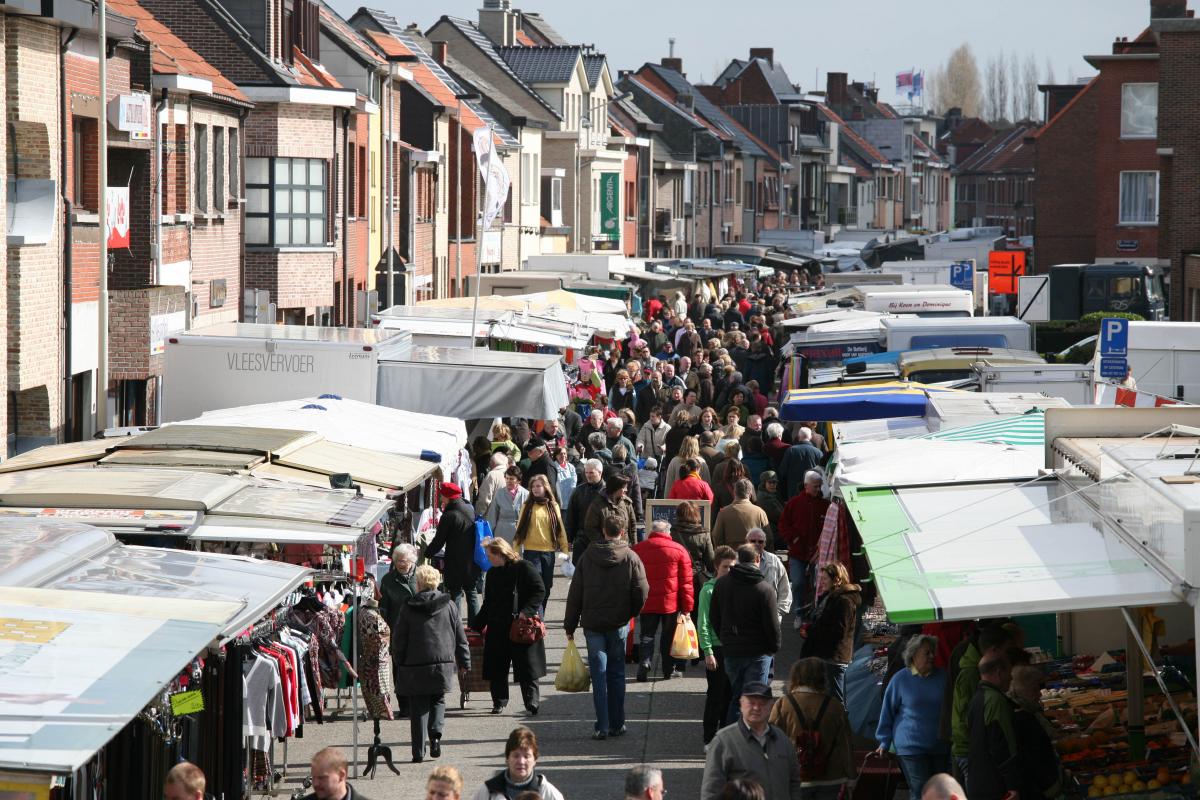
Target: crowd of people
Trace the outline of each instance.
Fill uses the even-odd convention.
[[[566,407],[552,420],[507,419],[471,443],[474,469],[470,486],[440,485],[436,531],[424,549],[399,543],[379,588],[381,613],[392,632],[390,653],[402,713],[410,719],[412,761],[440,758],[446,693],[473,668],[469,635],[482,635],[482,675],[490,687],[493,714],[505,713],[514,680],[527,715],[539,714],[539,680],[547,674],[544,626],[559,624],[571,640],[582,631],[593,701],[592,739],[601,741],[626,735],[626,661],[636,664],[636,681],[668,680],[701,668],[708,688],[696,742],[706,755],[701,798],[846,798],[858,775],[847,711],[846,671],[863,636],[863,615],[876,601],[863,564],[819,561],[819,544],[830,503],[823,468],[830,450],[817,421],[782,420],[775,393],[787,289],[800,281],[794,274],[743,287],[722,298],[658,298],[648,304],[640,333],[580,357],[591,401]],[[1052,796],[1058,769],[1044,732],[1039,739],[1036,682],[1020,671],[1018,633],[1011,624],[936,633],[907,630],[896,644],[877,731],[878,752],[895,754],[913,798],[963,798],[962,782],[974,798]],[[473,794],[474,800],[560,798],[560,792],[537,769],[537,737],[519,726],[505,744],[505,767]],[[315,800],[354,800],[339,753],[322,750],[313,766]],[[662,798],[662,773],[639,766],[628,775],[626,798]],[[428,798],[459,798],[465,789],[455,768],[441,765],[429,776]],[[697,629],[698,659],[679,659],[671,653],[677,627],[687,621]],[[558,569],[571,578],[562,621],[545,618]],[[785,636],[797,637],[801,658],[792,665],[777,662]],[[317,768],[341,774],[342,784],[322,790]],[[487,568],[477,558],[480,520],[491,529],[482,547]],[[665,500],[662,514],[648,512],[646,500]],[[786,687],[778,698],[771,681],[786,678]]]

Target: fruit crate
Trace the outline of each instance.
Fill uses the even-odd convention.
[[[1072,774],[1077,796],[1090,798],[1105,797],[1118,797],[1124,800],[1173,800],[1177,798],[1191,798],[1195,796],[1185,762],[1178,765],[1116,765],[1092,772],[1076,772]]]

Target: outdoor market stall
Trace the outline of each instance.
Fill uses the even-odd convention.
[[[0,584],[5,587],[0,607],[12,649],[2,666],[4,692],[0,696],[0,769],[15,773],[31,797],[47,797],[54,776],[66,781],[66,796],[96,790],[109,797],[158,797],[166,771],[182,757],[200,764],[208,776],[210,791],[226,796],[241,796],[247,742],[242,731],[243,686],[240,663],[230,670],[231,644],[244,630],[270,617],[311,573],[303,568],[236,557],[122,546],[109,533],[77,523],[0,519]]]
[[[1196,721],[1194,683],[1158,663],[1159,638],[1169,631],[1177,643],[1195,633],[1194,561],[1189,556],[1188,520],[1200,514],[1200,497],[1191,466],[1200,441],[1197,415],[1140,416],[1142,409],[1051,409],[1045,415],[1044,452],[1059,472],[1033,480],[906,484],[902,479],[876,486],[841,486],[848,520],[862,540],[876,585],[892,622],[925,623],[1054,613],[1065,657],[1042,655],[1049,688],[1042,696],[1049,716],[1064,737],[1058,747],[1077,796],[1177,796],[1190,780],[1189,761],[1194,761]]]

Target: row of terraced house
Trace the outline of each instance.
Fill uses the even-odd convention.
[[[541,15],[514,9],[508,0],[485,0],[475,20],[444,16],[424,30],[367,7],[346,18],[319,0],[107,0],[106,41],[99,42],[97,8],[90,0],[7,0],[0,15],[8,125],[0,134],[6,165],[5,332],[8,360],[0,421],[11,454],[45,442],[85,439],[98,427],[156,424],[165,339],[176,331],[235,321],[361,326],[376,307],[463,294],[475,273],[516,269],[532,254],[600,252],[647,258],[705,257],[719,244],[757,240],[770,230],[945,229],[951,224],[950,164],[936,149],[936,121],[897,114],[872,88],[832,72],[822,91],[801,92],[767,48],[752,49],[704,86],[689,82],[681,60],[671,56],[617,73],[594,46],[567,42]],[[506,165],[512,184],[504,211],[489,230],[479,230],[480,185],[471,142],[485,128]],[[101,241],[107,243],[108,334],[107,385],[98,388]],[[99,126],[107,133],[107,186],[100,188]],[[97,391],[106,391],[108,417],[96,421]],[[99,59],[106,59],[107,95],[99,97]],[[110,223],[99,230],[101,202]]]

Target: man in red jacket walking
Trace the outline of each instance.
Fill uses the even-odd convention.
[[[676,660],[669,655],[677,623],[693,610],[693,584],[691,559],[686,549],[670,537],[671,524],[662,520],[652,522],[650,533],[646,539],[633,547],[634,552],[643,561],[650,590],[639,617],[641,663],[636,677],[639,682],[647,682],[653,656],[656,631],[660,635],[659,650],[661,657],[663,678],[669,679],[683,673],[676,669]]]
[[[823,479],[821,473],[814,470],[807,473],[804,479],[804,490],[793,497],[785,504],[780,518],[778,534],[788,545],[789,578],[792,586],[794,626],[797,630],[802,626],[803,609],[813,601],[813,590],[812,574],[825,516],[831,501],[824,498],[822,493]]]

